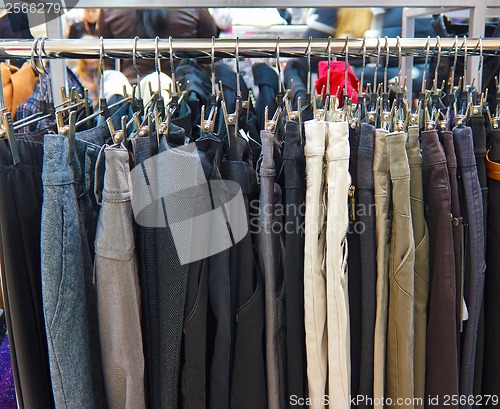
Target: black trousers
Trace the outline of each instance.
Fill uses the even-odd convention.
[[[377,275],[376,260],[375,218],[374,203],[374,189],[373,166],[375,133],[375,129],[371,124],[361,123],[358,152],[356,198],[356,220],[354,225],[355,231],[359,231],[361,270],[361,347],[359,383],[358,394],[372,398],[373,394],[374,341],[376,302],[376,279]],[[370,405],[363,403],[360,407],[368,408]]]
[[[458,355],[457,344],[458,330],[456,320],[456,279],[453,237],[451,213],[451,202],[450,185],[445,154],[441,145],[436,131],[424,131],[421,136],[423,185],[427,224],[429,228],[430,242],[430,288],[428,308],[428,320],[426,354],[426,392],[427,398],[434,398],[439,395],[440,407],[444,407],[444,395],[458,395]]]
[[[160,408],[160,364],[159,331],[158,286],[158,271],[156,261],[157,253],[155,228],[137,225],[136,230],[136,240],[138,251],[140,284],[141,282],[142,328],[145,362],[145,389],[146,403],[149,408]],[[157,150],[149,137],[142,137],[134,140],[134,161],[136,166],[141,166],[142,162],[153,156]]]
[[[304,235],[305,189],[305,167],[304,142],[301,138],[299,126],[296,122],[287,122],[285,128],[285,138],[283,155],[285,178],[285,200],[286,204],[285,227],[285,250],[284,271],[285,275],[286,327],[287,355],[286,359],[287,377],[287,396],[295,395],[299,397],[306,397],[306,371],[305,330],[304,321]],[[291,405],[290,399],[287,399],[287,407],[292,408],[297,406]]]
[[[5,140],[0,140],[0,244],[2,281],[13,374],[20,408],[54,408],[48,357],[47,343],[43,311],[41,283],[40,231],[42,199],[42,182],[41,178],[43,151],[43,134],[17,136],[21,163],[13,167],[10,150]]]
[[[358,395],[360,379],[361,361],[362,333],[362,282],[361,259],[361,248],[360,235],[356,232],[355,225],[355,216],[353,217],[353,210],[350,206],[349,229],[347,234],[348,248],[348,271],[349,277],[348,284],[351,349],[351,394],[354,396]],[[349,141],[350,147],[349,170],[352,186],[356,187],[358,180],[358,152],[360,132],[360,127],[353,128],[349,127]],[[358,194],[354,190],[354,197],[348,197],[350,202],[354,201],[357,202]]]
[[[500,254],[498,250],[498,245],[500,238],[500,180],[488,178],[488,225],[487,248],[487,264],[488,268],[486,276],[485,287],[485,332],[484,355],[484,362],[482,386],[482,394],[496,395],[500,397],[500,312]],[[489,160],[493,162],[500,163],[500,130],[496,129],[491,131],[490,144]],[[495,407],[491,403],[486,407]]]

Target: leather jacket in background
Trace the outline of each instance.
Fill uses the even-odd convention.
[[[167,38],[171,35],[174,39],[185,38],[210,38],[217,35],[217,28],[214,20],[209,12],[207,8],[187,8],[185,9],[169,9],[167,14],[165,23],[162,28],[157,34],[161,38]],[[106,9],[101,11],[100,20],[100,34],[105,38],[133,38],[138,34],[136,28],[138,24],[138,14],[136,9]],[[154,63],[154,59],[137,58],[137,67],[142,77],[154,71],[155,67]],[[122,60],[121,66],[121,70],[127,77],[132,84],[136,84],[136,73],[133,67],[132,60]],[[169,75],[169,67],[164,63],[163,72]]]

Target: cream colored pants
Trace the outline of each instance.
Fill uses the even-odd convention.
[[[348,192],[351,182],[349,171],[349,157],[350,151],[348,122],[330,122],[327,127],[328,135],[328,147],[326,152],[328,205],[327,210],[326,262],[327,268],[327,312],[328,346],[329,400],[329,407],[336,409],[350,408],[350,338],[347,263],[347,244],[346,235],[349,223],[348,214]]]
[[[305,128],[306,142],[305,146],[306,166],[306,200],[305,223],[304,295],[307,364],[307,370],[309,397],[312,402],[311,409],[324,409],[324,398],[326,390],[327,374],[327,344],[328,340],[326,323],[327,315],[325,252],[325,230],[324,219],[326,215],[326,200],[324,196],[324,167],[325,141],[327,129],[327,122],[314,120],[305,122]]]

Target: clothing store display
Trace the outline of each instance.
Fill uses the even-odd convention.
[[[185,29],[186,37],[210,37],[213,20],[207,9],[105,10],[93,29],[108,32],[105,36],[130,40],[101,42],[102,63],[124,61],[98,78],[99,102],[95,108],[74,73],[68,70],[69,89],[55,90],[49,69],[36,73],[28,64],[19,70],[2,65],[3,103],[16,117],[11,125],[8,113],[0,118],[0,269],[4,311],[0,311],[0,407],[26,409],[319,409],[452,408],[497,407],[500,390],[500,290],[498,246],[500,162],[500,105],[479,98],[481,90],[466,79],[452,81],[436,62],[435,71],[450,83],[442,89],[426,81],[416,109],[399,81],[390,80],[383,64],[397,59],[392,37],[386,39],[385,55],[375,55],[373,41],[350,49],[348,40],[329,43],[337,60],[320,62],[314,95],[310,95],[309,48],[313,58],[320,58],[316,40],[301,55],[288,40],[281,43],[288,61],[280,61],[278,40],[276,44],[276,65],[267,41],[243,42],[240,57],[251,57],[241,65],[224,59],[237,54],[225,40],[214,40],[211,59],[205,41],[175,40],[169,53],[162,38],[156,44],[159,60],[154,61],[151,37],[168,35],[176,26]],[[36,39],[30,56],[22,45],[14,55],[36,60],[94,56],[96,40],[72,40],[64,51],[54,54],[54,40]],[[347,61],[358,56],[365,45],[371,60],[361,68],[373,69],[375,58],[385,81],[373,87],[360,83]],[[445,53],[447,61],[468,55],[444,41],[432,52],[432,38],[429,54]],[[467,47],[472,55],[482,52],[493,60],[491,40]],[[418,53],[414,43],[400,38],[401,58]],[[122,47],[137,34],[132,54]],[[62,101],[53,101],[55,92],[61,92]],[[329,68],[330,90],[325,92]]]

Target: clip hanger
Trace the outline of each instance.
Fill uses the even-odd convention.
[[[282,110],[279,106],[276,110],[272,118],[270,120],[268,116],[269,114],[269,108],[267,105],[265,108],[265,126],[264,124],[265,131],[272,133],[275,133],[280,115],[281,115]]]
[[[203,105],[201,109],[201,130],[205,132],[211,132],[211,134],[214,130],[217,112],[217,106],[212,106],[209,115],[207,119],[205,119],[205,105]]]

